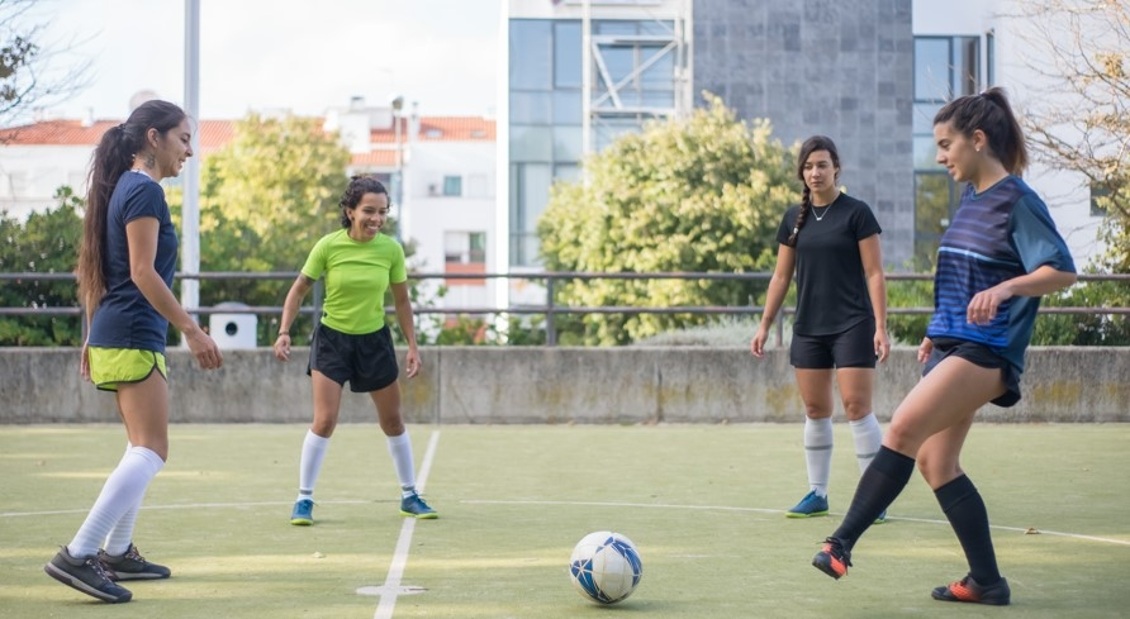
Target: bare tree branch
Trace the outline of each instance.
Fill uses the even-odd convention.
[[[1015,22],[1015,33],[1029,53],[1022,59],[1028,69],[1040,77],[1043,87],[1036,86],[1022,119],[1035,157],[1053,168],[1083,173],[1109,214],[1108,223],[1117,231],[1112,238],[1121,244],[1108,248],[1125,256],[1130,254],[1123,231],[1130,228],[1130,4],[1124,0],[1025,0],[1012,3],[1015,13],[1000,16]]]
[[[7,126],[34,109],[59,103],[85,89],[89,84],[90,59],[73,60],[73,41],[60,43],[43,40],[46,35],[45,24],[37,23],[31,12],[35,0],[0,0],[0,126]]]

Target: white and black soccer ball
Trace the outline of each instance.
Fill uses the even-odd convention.
[[[637,588],[642,576],[642,564],[640,556],[633,542],[625,536],[611,531],[598,531],[586,535],[575,546],[570,561],[570,574],[573,585],[584,597],[602,604],[613,604],[626,598]]]

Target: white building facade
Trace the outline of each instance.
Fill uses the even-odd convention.
[[[481,117],[421,117],[402,106],[369,106],[356,97],[348,106],[329,109],[322,124],[327,131],[339,132],[343,143],[353,155],[345,174],[370,173],[383,179],[393,198],[393,215],[399,222],[400,240],[415,249],[409,267],[416,272],[440,275],[457,274],[463,277],[422,279],[422,300],[432,307],[491,307],[496,280],[471,276],[495,270],[494,256],[486,249],[495,237],[495,120]],[[56,119],[0,130],[0,210],[17,219],[58,205],[54,196],[59,186],[68,185],[79,195],[84,194],[92,151],[104,132],[121,120],[91,121]],[[205,120],[200,123],[201,157],[225,146],[234,136],[234,121]],[[439,324],[448,318],[441,314],[428,324]]]

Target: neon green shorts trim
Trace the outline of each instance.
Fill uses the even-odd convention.
[[[137,383],[146,379],[156,370],[162,377],[167,379],[166,357],[161,353],[146,350],[134,349],[90,347],[88,351],[91,380],[99,390],[117,391],[119,384]]]

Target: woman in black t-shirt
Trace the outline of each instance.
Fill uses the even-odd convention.
[[[852,431],[860,471],[865,470],[881,447],[882,431],[871,409],[875,361],[885,361],[890,349],[886,328],[886,294],[879,239],[881,229],[867,204],[841,192],[837,185],[841,162],[832,139],[815,135],[802,144],[796,173],[804,185],[802,204],[786,211],[778,232],[778,261],[769,285],[760,327],[751,342],[751,353],[762,358],[768,333],[783,302],[795,272],[797,283],[797,300],[790,357],[806,412],[804,441],[810,492],[785,515],[792,518],[823,516],[828,514],[828,485],[832,455],[833,377],[839,386],[842,403]],[[876,522],[886,520],[884,511]]]

